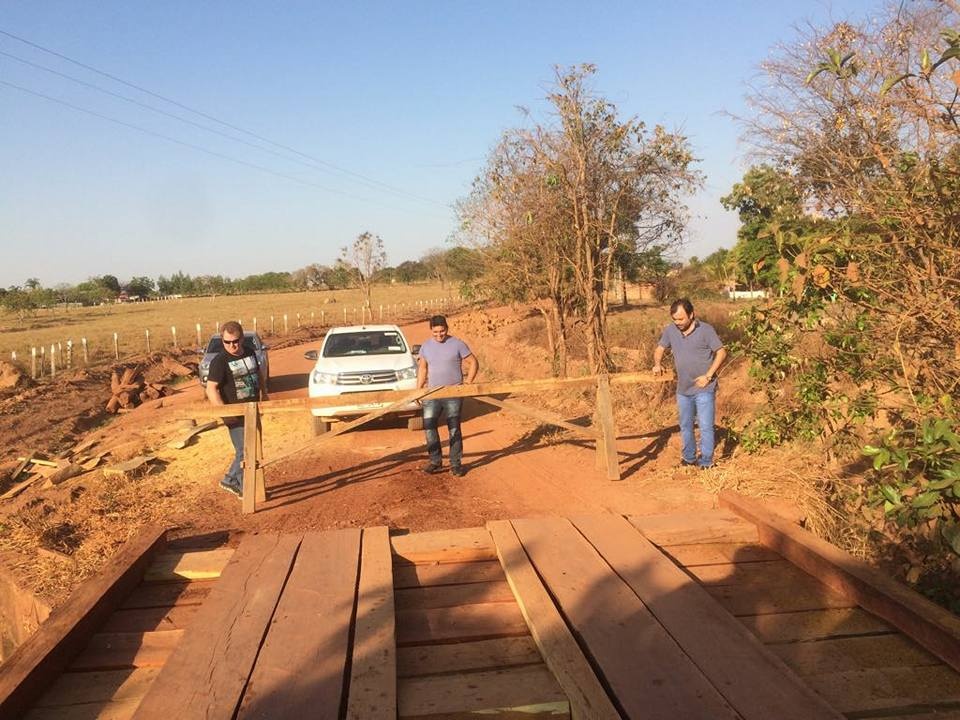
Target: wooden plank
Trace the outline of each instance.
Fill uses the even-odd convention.
[[[353,651],[346,716],[347,720],[395,720],[397,712],[396,638],[390,538],[387,527],[363,529],[360,572],[357,596],[356,619],[353,642]]]
[[[609,377],[604,373],[598,378],[597,393],[597,417],[599,421],[599,434],[601,439],[598,445],[598,451],[603,453],[607,480],[620,480],[619,460],[616,443],[617,438],[613,408],[610,392]]]
[[[433,586],[496,581],[505,579],[502,568],[496,560],[479,562],[453,563],[430,565],[420,565],[393,563],[394,589]]]
[[[161,667],[183,637],[184,630],[173,630],[139,633],[99,633],[93,636],[85,649],[70,665],[70,671],[109,670],[137,667]]]
[[[164,667],[138,709],[135,718],[165,720],[183,717],[230,718],[236,710],[300,542],[299,535],[277,535],[249,535],[240,544],[207,600],[198,611],[192,632],[187,633]]]
[[[85,703],[76,705],[47,708],[34,708],[26,715],[25,720],[129,720],[133,715],[140,702],[138,698],[134,699],[110,702]]]
[[[38,630],[12,653],[0,667],[0,717],[20,717],[43,691],[83,649],[94,632],[138,583],[154,555],[163,549],[167,537],[164,529],[149,525],[133,540],[127,543],[105,566],[99,574],[82,584],[63,605],[55,609]]]
[[[484,528],[468,528],[453,530],[443,530],[392,536],[390,540],[394,556],[408,563],[421,564],[456,563],[478,561],[496,560],[496,556],[490,536]]]
[[[821,588],[826,592],[832,592],[816,579],[804,572],[788,561],[781,559],[777,560],[751,563],[722,564],[688,567],[687,571],[697,579],[701,584],[711,586],[744,585],[768,586],[789,584],[794,587],[805,587],[810,586]]]
[[[404,647],[398,648],[398,678],[451,673],[462,673],[471,671],[492,670],[514,666],[537,664],[542,663],[542,658],[531,636],[522,636],[449,644]]]
[[[830,590],[827,586],[813,584],[804,586],[768,586],[746,585],[722,586],[704,586],[705,590],[731,613],[736,616],[767,614],[856,607],[856,602]]]
[[[540,717],[559,718],[570,717],[568,703],[555,679],[544,664],[487,672],[404,679],[400,684],[399,718],[426,718],[441,720],[482,716],[536,718]]]
[[[557,414],[512,401],[498,399],[488,396],[477,396],[475,399],[484,403],[512,412],[534,418],[548,424],[566,429],[577,435],[593,440],[598,440],[599,434],[594,428],[577,425],[566,421]]]
[[[261,718],[274,720],[310,718],[338,720],[344,688],[344,673],[348,662],[351,625],[357,588],[361,534],[358,528],[305,535],[244,694],[238,718],[245,720]]]
[[[761,542],[837,591],[904,632],[955,669],[960,671],[960,618],[846,553],[763,508],[760,504],[732,492],[723,492],[720,497],[721,502],[758,526]]]
[[[168,607],[144,608],[117,610],[100,627],[101,632],[141,632],[183,630],[188,628],[193,622],[201,606],[197,605],[182,605]]]
[[[891,667],[924,667],[940,665],[941,661],[902,634],[895,633],[884,635],[829,639],[816,642],[789,643],[771,646],[771,650],[800,675],[807,675]]]
[[[244,450],[242,484],[242,498],[241,505],[243,514],[253,514],[256,510],[256,479],[257,471],[260,466],[260,460],[258,456],[260,428],[258,402],[246,402],[244,406]]]
[[[206,580],[218,578],[234,553],[234,549],[226,547],[209,550],[166,553],[160,554],[146,571],[143,582],[172,582],[188,580]]]
[[[405,393],[393,402],[383,407],[374,410],[360,417],[348,422],[339,423],[328,432],[314,438],[314,442],[322,442],[352,430],[390,413],[402,409],[409,404],[434,394],[441,390],[441,386],[432,388],[421,388],[415,391]],[[366,396],[363,402],[368,402]]]
[[[198,425],[196,425],[181,432],[178,436],[167,443],[167,447],[174,449],[182,449],[188,446],[193,438],[197,435],[207,430],[217,427],[220,421],[214,420]]]
[[[473,583],[462,585],[399,589],[395,591],[395,606],[397,610],[451,607],[481,603],[515,602],[514,595],[506,581],[499,582]]]
[[[534,520],[513,520],[512,524],[526,552],[549,591],[585,647],[623,714],[647,720],[684,718],[688,720],[738,717],[735,713],[636,596],[567,520],[557,518]]]
[[[191,581],[186,582],[154,583],[140,585],[131,592],[121,605],[122,609],[169,607],[176,605],[197,605],[201,604],[214,586],[214,581]]]
[[[758,543],[757,526],[744,520],[728,510],[705,510],[698,512],[657,515],[631,516],[627,518],[648,540],[659,546],[668,546],[723,542],[744,543]]]
[[[397,643],[401,646],[435,643],[455,642],[525,635],[530,634],[516,603],[486,603],[453,607],[402,610],[397,613]]]
[[[154,682],[160,672],[158,668],[136,668],[131,669],[94,672],[66,672],[60,675],[50,688],[36,703],[36,707],[54,707],[84,703],[105,702],[137,699],[143,696]]]
[[[759,544],[749,543],[724,543],[720,542],[689,545],[670,545],[661,547],[662,551],[672,558],[675,562],[684,567],[692,567],[716,564],[761,562],[780,559],[779,555],[773,551]]]
[[[27,453],[25,457],[18,458],[19,462],[9,477],[10,484],[15,483],[21,472],[23,472],[33,461],[33,456],[39,451],[35,449]],[[7,494],[1,495],[0,499],[5,499]]]
[[[960,675],[944,664],[935,667],[870,669],[809,675],[804,679],[834,706],[844,713],[863,713],[882,710],[886,714],[896,714],[890,710],[927,707],[939,704],[947,705],[949,709],[955,709],[960,701]]]
[[[547,665],[557,679],[571,705],[574,717],[602,720],[614,720],[620,717],[546,590],[526,554],[513,528],[508,521],[494,521],[486,525],[496,546],[499,558],[529,629]]]
[[[432,399],[473,397],[493,395],[530,394],[537,395],[566,388],[587,387],[596,385],[597,375],[571,378],[554,378],[494,383],[479,383],[442,387],[431,395]],[[261,413],[288,412],[301,412],[307,409],[320,409],[344,404],[342,396],[328,398],[296,398],[259,402]],[[239,405],[211,406],[203,401],[182,406],[179,413],[182,417],[222,417],[243,415],[243,410]],[[658,376],[648,372],[610,374],[609,379],[610,385],[632,385],[642,383],[659,384],[673,380],[673,375],[667,374]],[[364,393],[363,399],[365,403],[394,402],[410,391],[381,391]]]
[[[571,520],[616,573],[626,582],[684,652],[744,720],[766,720],[773,717],[784,720],[842,719],[840,715],[811,690],[775,655],[765,649],[761,643],[708,595],[706,591],[675,565],[621,516],[608,515],[575,518]]]
[[[781,643],[818,640],[833,637],[859,636],[893,632],[886,623],[856,607],[834,609],[824,609],[739,616],[738,620],[765,643]]]

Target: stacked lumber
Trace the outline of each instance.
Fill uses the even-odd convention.
[[[164,384],[151,382],[144,382],[139,365],[123,368],[121,375],[120,368],[114,368],[111,377],[111,397],[106,406],[106,410],[111,413],[116,413],[121,409],[130,409],[142,403],[172,394],[172,390]]]

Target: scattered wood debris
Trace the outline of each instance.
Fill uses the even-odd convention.
[[[149,464],[157,460],[156,455],[141,455],[125,462],[114,465],[104,468],[103,473],[105,477],[116,477],[123,476],[132,477],[149,471]]]
[[[169,447],[175,449],[182,449],[188,446],[194,437],[200,433],[216,427],[220,422],[216,420],[190,427],[181,432],[182,433],[167,443]]]
[[[106,406],[107,412],[116,413],[122,409],[131,409],[142,403],[169,395],[173,392],[169,387],[161,383],[144,382],[140,366],[124,367],[121,375],[119,367],[113,370],[111,378],[111,391],[112,395]]]

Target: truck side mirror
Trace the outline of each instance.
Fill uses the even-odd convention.
[[[318,350],[309,350],[304,353],[304,358],[308,360],[315,361],[318,359]]]
[[[419,355],[421,348],[421,344],[414,344],[412,347],[412,354],[415,355]]]

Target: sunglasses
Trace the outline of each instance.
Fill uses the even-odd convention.
[[[239,339],[235,340],[227,340],[225,339],[222,341],[224,345],[236,345],[240,344],[241,341]]]

